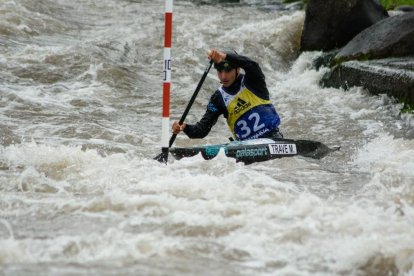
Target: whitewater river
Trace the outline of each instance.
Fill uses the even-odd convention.
[[[176,161],[170,156],[168,166],[153,160],[160,152],[164,11],[164,2],[160,0],[0,0],[0,275],[414,275],[414,120],[412,115],[400,115],[400,106],[385,96],[370,96],[363,89],[355,87],[347,91],[319,87],[318,83],[326,69],[312,70],[311,63],[320,53],[298,53],[304,11],[283,8],[272,1],[245,1],[243,5],[203,5],[188,1],[174,2],[173,60],[171,104],[171,120],[179,119],[207,64],[206,51],[211,48],[232,48],[258,61],[265,73],[272,99],[282,119],[281,130],[287,138],[316,140],[331,146],[340,145],[342,149],[320,160],[298,157],[270,161],[246,166],[221,156],[209,162],[197,157]],[[188,116],[186,122],[196,122],[204,112],[207,101],[219,83],[213,68]],[[192,141],[180,134],[174,144],[180,146],[226,142],[231,133],[221,118],[206,139]]]

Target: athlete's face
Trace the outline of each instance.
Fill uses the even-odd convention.
[[[239,71],[238,67],[237,69],[233,69],[227,72],[228,71],[223,70],[217,71],[217,74],[220,81],[224,87],[228,87],[232,85],[236,79]]]

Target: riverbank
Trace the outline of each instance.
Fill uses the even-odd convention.
[[[324,75],[321,86],[347,89],[356,86],[364,88],[374,95],[386,94],[393,98],[399,103],[403,103],[402,111],[412,113],[414,105],[414,28],[414,13],[409,11],[409,5],[406,12],[401,10],[389,12],[384,9],[387,5],[371,0],[369,1],[357,0],[349,2],[345,1],[332,2],[327,7],[325,2],[321,0],[308,1],[304,26],[301,39],[301,51],[323,51],[323,54],[314,61],[315,68],[323,66],[329,67],[330,71]],[[388,1],[388,6],[400,4],[395,1]]]
[[[321,82],[321,86],[347,89],[353,86],[358,86],[363,87],[369,91],[372,95],[386,94],[394,98],[399,102],[404,104],[402,111],[407,112],[413,112],[414,104],[414,56],[409,57],[381,59],[365,61],[359,61],[355,60],[344,62],[333,67],[324,77]]]

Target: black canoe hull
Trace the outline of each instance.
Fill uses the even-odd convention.
[[[307,140],[273,139],[264,138],[260,139],[243,141],[236,141],[225,144],[209,145],[183,148],[177,147],[170,148],[170,152],[177,160],[186,157],[191,157],[200,154],[204,159],[208,160],[212,159],[218,155],[220,151],[223,151],[227,157],[234,158],[239,162],[243,162],[247,164],[285,157],[292,157],[298,155],[318,159],[322,158],[331,152],[339,149],[340,147],[330,148],[320,142]]]

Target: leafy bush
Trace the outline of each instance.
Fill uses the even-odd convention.
[[[401,5],[414,5],[414,0],[380,0],[380,4],[386,9],[388,10],[393,9]]]

